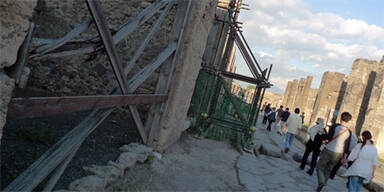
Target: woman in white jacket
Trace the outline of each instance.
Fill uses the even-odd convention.
[[[342,176],[349,176],[348,189],[351,192],[356,192],[360,191],[361,187],[362,187],[363,183],[367,183],[373,178],[375,173],[375,169],[378,164],[378,154],[376,146],[374,146],[372,139],[371,141],[372,136],[369,131],[363,131],[362,136],[363,142],[356,145],[349,156],[348,159],[344,160],[344,164],[350,161],[355,161],[352,165]]]

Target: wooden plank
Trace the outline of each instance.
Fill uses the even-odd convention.
[[[237,33],[235,33],[235,41],[246,62],[250,70],[256,79],[257,78],[262,78],[258,71],[257,70],[253,62],[253,61],[249,55],[249,54],[244,45],[242,41]]]
[[[145,131],[144,126],[141,120],[138,110],[136,106],[130,105],[129,108],[130,111],[132,116],[139,131],[139,133],[143,141],[143,143],[146,143],[147,141],[147,135]]]
[[[36,55],[32,56],[33,57],[44,54],[48,52],[52,51],[63,45],[72,39],[78,36],[79,35],[89,27],[91,23],[91,21],[92,20],[88,19],[85,21],[77,27],[72,30],[66,34],[66,35],[59,39],[54,41],[54,42],[47,44],[37,48],[36,51],[37,52]]]
[[[185,1],[179,0],[178,3],[178,9],[175,17],[176,19],[173,27],[171,36],[172,40],[177,41],[177,48],[175,53],[172,58],[169,59],[167,63],[165,63],[159,75],[159,79],[155,93],[166,93],[168,94],[171,82],[172,83],[175,66],[179,58],[179,56],[182,51],[182,46],[184,43],[184,32],[190,18],[192,10],[192,4],[193,4],[192,0]],[[166,109],[166,104],[160,105],[155,105],[151,108],[152,110],[153,117],[149,118],[153,122],[147,122],[147,128],[149,131],[148,141],[147,144],[154,147],[154,140],[159,132],[161,124],[161,115]]]
[[[57,114],[79,111],[84,111],[94,109],[108,108],[112,107],[128,105],[143,104],[148,104],[158,102],[162,102],[166,100],[168,96],[159,94],[155,95],[149,94],[147,95],[134,94],[130,95],[109,95],[87,96],[80,96],[58,97],[46,97],[24,98],[13,98],[9,104],[7,117],[11,119],[29,118],[38,117]]]
[[[148,65],[140,71],[133,76],[128,82],[128,90],[129,92],[133,92],[136,89],[153,73],[169,56],[174,52],[176,48],[176,44],[174,43],[170,43],[167,48],[162,51],[157,57],[152,60],[151,64]]]
[[[150,31],[148,33],[146,37],[140,46],[136,51],[131,59],[124,70],[124,74],[128,74],[134,66],[139,57],[141,56],[144,50],[147,46],[149,42],[152,38],[155,33],[165,18],[170,8],[173,6],[174,2],[172,2],[168,4],[168,5],[160,16],[152,27]]]
[[[170,2],[173,0],[158,0],[146,8],[141,12],[136,17],[131,20],[130,20],[123,25],[113,37],[113,40],[115,44],[125,38],[128,34],[132,32],[139,26],[145,22],[154,15],[157,11],[165,6]]]
[[[258,79],[242,75],[238,74],[225,71],[222,71],[221,74],[226,77],[239,80],[242,81],[250,83],[257,85],[265,81]]]
[[[27,36],[26,36],[22,45],[19,49],[17,59],[16,64],[12,66],[9,70],[9,73],[11,77],[15,79],[17,85],[18,84],[20,83],[20,80],[24,67],[28,61],[28,52],[31,44],[31,40],[33,35],[33,32],[35,28],[35,24],[32,22],[31,21],[28,31]]]
[[[59,165],[63,162],[63,161],[78,145],[82,143],[87,136],[114,110],[112,109],[107,109],[105,110],[95,110],[79,124],[67,134],[58,142],[49,149],[36,161],[31,165],[13,181],[8,186],[3,189],[4,192],[17,191],[31,191],[45,178]]]
[[[223,52],[225,45],[225,44],[227,40],[229,26],[228,22],[224,22],[223,27],[221,33],[220,40],[217,49],[213,64],[214,67],[218,67],[220,64],[222,60]]]
[[[94,21],[97,27],[97,30],[106,49],[107,54],[113,69],[116,78],[123,93],[126,94],[128,93],[127,86],[127,81],[123,73],[122,66],[119,58],[117,54],[116,49],[112,40],[112,36],[109,29],[103,12],[100,4],[99,0],[86,0],[87,5]]]
[[[159,10],[165,6],[170,2],[173,0],[158,0],[147,7],[135,17],[129,20],[121,26],[119,30],[113,35],[113,40],[114,44],[117,44],[142,24],[144,23],[150,18]],[[93,52],[97,49],[93,46],[88,46],[90,47],[85,47],[72,50],[62,51],[54,53],[47,53],[38,55],[36,54],[30,57],[36,59],[49,58],[53,58],[69,56],[81,54],[88,54]],[[93,37],[91,41],[92,42],[97,43],[101,40],[100,39],[99,37]],[[101,47],[97,48],[101,49]]]

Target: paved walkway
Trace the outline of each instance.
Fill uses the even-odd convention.
[[[238,168],[238,172],[240,183],[249,191],[315,191],[317,186],[317,175],[316,170],[312,176],[310,176],[305,172],[310,168],[307,165],[304,171],[298,168],[300,164],[292,159],[292,156],[296,153],[303,154],[305,146],[296,139],[295,140],[290,151],[286,154],[287,160],[263,155],[256,156],[252,154],[247,153],[240,156],[236,166]],[[258,129],[255,133],[256,144],[268,145],[275,148],[282,149],[284,148],[283,136],[280,136],[276,131],[266,132],[266,126],[259,123],[257,127]],[[347,191],[346,184],[346,179],[337,176],[334,180],[329,180],[325,191]],[[368,190],[362,189],[363,192]]]

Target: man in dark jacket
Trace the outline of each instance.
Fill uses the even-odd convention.
[[[285,108],[287,109],[282,113],[281,117],[281,121],[280,126],[281,124],[281,129],[279,133],[281,135],[282,135],[284,126],[286,123],[290,115],[289,108]]]

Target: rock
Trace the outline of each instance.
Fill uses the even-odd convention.
[[[96,191],[100,192],[105,190],[104,189],[107,184],[105,180],[95,175],[90,175],[76,180],[70,183],[69,186],[69,190],[80,191]]]
[[[272,145],[260,145],[259,149],[258,150],[260,153],[261,154],[274,157],[279,158],[281,158],[281,150],[276,147]]]
[[[125,153],[121,153],[117,161],[116,162],[117,165],[120,169],[125,170],[126,168],[131,167],[135,165],[139,157],[139,154],[131,152],[123,152]]]
[[[3,132],[2,129],[5,124],[6,120],[6,116],[8,107],[8,105],[12,96],[12,93],[15,85],[15,81],[7,76],[4,72],[4,71],[0,69],[0,114],[0,140]]]
[[[154,152],[152,153],[155,158],[159,160],[163,159],[162,158],[162,154],[157,152]]]
[[[131,143],[128,145],[122,145],[124,146],[120,147],[120,151],[127,152],[133,152],[138,154],[147,153],[147,154],[153,151],[153,149],[144,145],[143,145],[136,143]]]
[[[96,175],[105,180],[107,184],[110,184],[121,176],[125,173],[118,168],[114,166],[109,165],[107,166],[99,166],[93,165],[89,167],[85,166],[83,169],[88,172]]]

